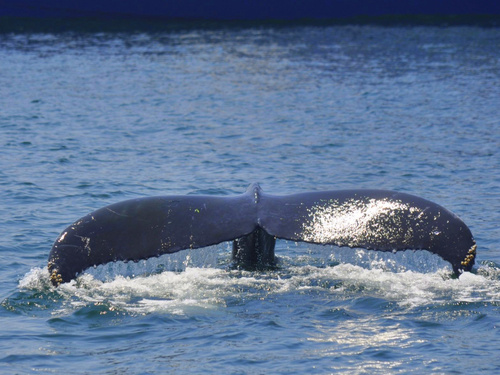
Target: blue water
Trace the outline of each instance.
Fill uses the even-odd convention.
[[[191,29],[147,33],[0,34],[0,372],[7,374],[46,373],[103,374],[225,373],[232,374],[346,373],[497,374],[500,368],[500,34],[499,28],[453,27],[258,27]],[[479,246],[474,271],[452,279],[450,265],[427,252],[382,253],[278,241],[276,251],[281,266],[273,272],[229,271],[230,243],[135,263],[120,263],[97,267],[57,289],[50,285],[45,263],[53,241],[65,227],[87,213],[108,204],[135,197],[174,194],[240,194],[254,180],[268,193],[279,194],[326,189],[383,188],[411,193],[439,203],[459,215],[471,229]]]

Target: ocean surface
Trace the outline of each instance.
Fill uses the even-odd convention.
[[[243,27],[194,27],[151,32],[2,33],[0,42],[0,374],[186,374],[499,374],[500,366],[500,29],[475,27],[289,26],[253,26]],[[278,269],[261,272],[229,269],[231,243],[133,263],[114,263],[89,270],[74,281],[55,289],[49,282],[46,261],[53,242],[65,227],[93,210],[126,199],[156,195],[187,194],[240,195],[251,182],[259,182],[265,192],[274,194],[356,188],[385,188],[418,195],[442,205],[457,214],[471,228],[479,248],[473,272],[451,277],[451,265],[426,251],[408,251],[394,254],[356,249],[316,246],[277,241]]]

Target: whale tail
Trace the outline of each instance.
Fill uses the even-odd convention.
[[[55,242],[49,255],[48,266],[51,280],[54,285],[70,281],[87,268],[114,261],[136,261],[188,249],[199,248],[233,240],[233,260],[241,267],[252,268],[273,265],[275,240],[282,239],[319,244],[364,248],[382,251],[417,250],[427,250],[438,255],[451,264],[456,274],[470,270],[474,263],[476,248],[475,242],[469,228],[455,215],[439,205],[412,195],[382,190],[351,190],[312,192],[283,196],[265,195],[258,184],[252,184],[243,195],[231,197],[203,196],[163,196],[127,200],[97,210],[80,219],[64,230]]]

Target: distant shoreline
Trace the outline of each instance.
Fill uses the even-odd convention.
[[[169,19],[141,17],[110,18],[88,17],[67,18],[55,17],[40,18],[32,17],[12,17],[0,16],[0,33],[19,32],[119,32],[157,32],[190,29],[269,27],[274,28],[300,26],[320,27],[325,26],[354,25],[395,26],[435,26],[439,27],[458,26],[500,27],[500,15],[453,15],[443,16],[407,15],[403,16],[389,15],[387,16],[363,16],[344,18],[320,19],[285,20],[201,20]]]
[[[109,19],[141,19],[169,21],[304,21],[318,20],[338,22],[354,21],[365,22],[371,19],[377,21],[414,20],[427,22],[431,19],[448,18],[464,21],[468,18],[485,18],[500,17],[500,3],[496,0],[370,0],[216,0],[212,1],[192,0],[177,1],[171,0],[143,0],[139,1],[125,0],[120,1],[108,0],[74,0],[70,2],[62,2],[58,0],[4,0],[0,5],[0,20],[11,19]]]

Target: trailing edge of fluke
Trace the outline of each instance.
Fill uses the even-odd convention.
[[[188,249],[199,248],[233,240],[233,259],[237,265],[246,268],[266,267],[274,264],[274,247],[276,238],[318,244],[370,249],[382,251],[427,250],[450,262],[456,275],[473,268],[476,252],[476,245],[470,230],[457,216],[437,204],[413,195],[384,190],[349,190],[310,192],[282,196],[266,195],[258,184],[252,184],[243,195],[229,197],[209,196],[163,196],[134,199],[113,204],[97,210],[80,219],[64,230],[55,242],[49,254],[48,265],[51,282],[55,285],[70,281],[87,268],[115,261],[136,261]]]

